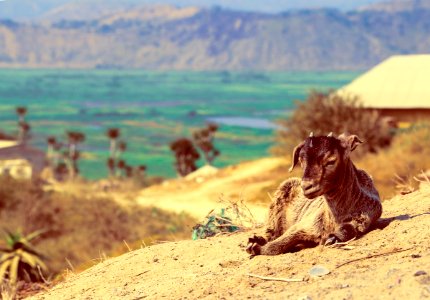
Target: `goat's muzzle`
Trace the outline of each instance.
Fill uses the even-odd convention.
[[[319,184],[317,183],[313,180],[309,180],[303,179],[301,182],[301,187],[306,198],[311,199],[312,199],[320,195],[319,193],[321,189]]]

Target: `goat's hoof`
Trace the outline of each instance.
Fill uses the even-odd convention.
[[[249,238],[248,243],[255,243],[259,245],[264,246],[267,242],[265,238],[260,236],[254,235],[253,237]]]
[[[335,235],[329,235],[329,236],[326,241],[325,240],[324,246],[329,246],[334,244],[340,241],[339,240]]]
[[[251,258],[257,255],[260,255],[261,251],[261,246],[259,244],[255,243],[249,243],[246,249],[246,252],[249,254],[251,254]]]

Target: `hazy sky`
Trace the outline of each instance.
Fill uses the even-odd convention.
[[[249,10],[271,12],[275,12],[284,11],[290,9],[328,7],[333,7],[341,9],[352,9],[364,5],[377,2],[382,2],[382,0],[297,0],[114,0],[41,0],[0,0],[0,9],[9,9],[13,6],[14,10],[19,10],[23,11],[32,10],[43,10],[58,6],[65,3],[79,1],[84,2],[89,1],[110,2],[115,2],[119,1],[123,2],[140,3],[152,4],[161,3],[167,3],[179,6],[187,6],[191,5],[202,6],[219,6],[243,10]]]

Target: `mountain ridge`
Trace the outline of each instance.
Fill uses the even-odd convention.
[[[70,17],[64,18],[32,22],[0,20],[0,67],[51,68],[138,68],[152,70],[245,70],[268,71],[303,70],[311,71],[338,70],[360,70],[369,68],[392,55],[426,53],[430,47],[430,9],[391,11],[370,10],[347,12],[331,9],[305,10],[273,14],[237,11],[218,8],[202,9],[194,7],[184,8],[163,5],[159,6],[142,6],[92,19],[81,20]]]

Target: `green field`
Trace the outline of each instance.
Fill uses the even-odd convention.
[[[294,100],[303,100],[311,89],[322,89],[337,88],[349,82],[360,74],[359,72],[259,72],[251,73],[229,72],[159,72],[136,70],[16,70],[2,69],[0,73],[0,130],[15,135],[17,119],[15,113],[15,106],[25,106],[29,109],[28,120],[32,127],[32,144],[42,149],[46,148],[46,136],[53,135],[64,141],[66,130],[77,130],[85,133],[87,138],[82,147],[86,157],[80,163],[83,175],[88,178],[99,178],[107,175],[105,164],[108,154],[109,142],[105,134],[107,127],[120,127],[123,139],[128,143],[128,149],[124,156],[128,163],[133,165],[146,164],[151,175],[174,176],[173,157],[169,149],[169,143],[180,136],[190,137],[193,130],[204,125],[209,119],[221,121],[216,143],[222,154],[214,164],[220,167],[268,155],[268,150],[273,143],[273,121],[286,117],[294,107]]]

